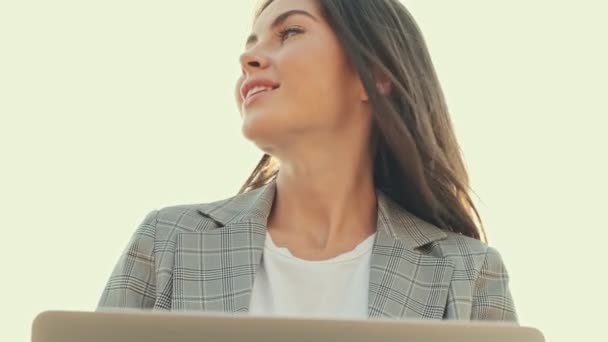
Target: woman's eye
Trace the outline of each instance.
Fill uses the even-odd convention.
[[[299,33],[303,32],[303,30],[297,27],[292,27],[294,26],[283,29],[278,34],[279,38],[280,36],[281,41],[284,41],[290,34],[291,33]]]

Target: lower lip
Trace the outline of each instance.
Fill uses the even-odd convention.
[[[260,92],[253,95],[249,97],[244,101],[243,106],[246,106],[244,107],[250,106],[253,102],[278,89],[277,87],[276,89],[265,91]]]

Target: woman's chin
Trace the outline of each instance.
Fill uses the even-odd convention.
[[[270,135],[276,130],[276,125],[273,125],[272,120],[268,120],[261,115],[261,113],[244,114],[241,130],[244,137],[252,141],[257,141],[255,140],[262,139]]]

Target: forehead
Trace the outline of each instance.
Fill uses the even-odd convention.
[[[290,10],[302,10],[310,13],[319,18],[319,12],[317,0],[274,0],[271,4],[266,7],[258,17],[254,19],[252,26],[253,31],[262,30],[268,28],[274,19],[279,15]]]

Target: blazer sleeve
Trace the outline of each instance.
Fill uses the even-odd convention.
[[[518,319],[510,289],[509,288],[509,276],[500,254],[496,249],[488,246],[483,263],[475,283],[472,299],[472,309],[471,320],[509,321],[517,323]]]
[[[152,309],[156,300],[155,261],[154,248],[155,234],[158,211],[155,209],[147,214],[143,220],[138,226],[119,258],[103,290],[97,306],[97,311],[113,308],[146,309]]]

